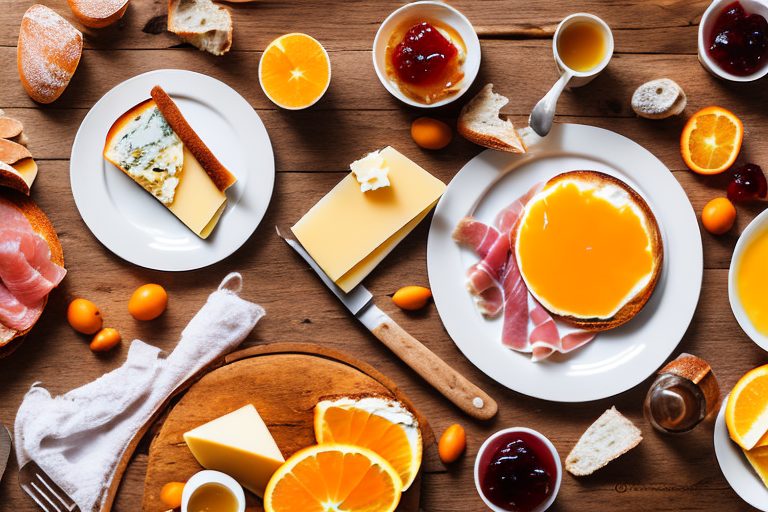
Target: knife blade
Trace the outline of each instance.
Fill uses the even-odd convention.
[[[3,476],[7,467],[12,448],[12,442],[10,434],[8,430],[4,425],[0,424],[0,481],[2,481]]]
[[[277,233],[312,269],[320,278],[325,285],[360,322],[412,369],[459,408],[474,418],[485,420],[492,418],[498,410],[496,402],[486,393],[446,363],[415,338],[408,333],[383,311],[374,304],[372,295],[361,283],[346,293],[333,282],[298,241],[286,237],[276,228]]]

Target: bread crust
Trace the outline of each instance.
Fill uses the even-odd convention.
[[[28,220],[34,232],[41,236],[47,243],[51,252],[51,261],[60,266],[64,267],[64,258],[63,249],[55,229],[50,220],[32,199],[12,190],[5,189],[0,191],[0,197],[12,203]],[[23,338],[35,325],[25,330],[18,332],[10,339],[0,346],[0,359],[8,356],[18,348]],[[44,309],[49,297],[45,297],[43,304]]]
[[[156,84],[151,91],[152,98],[167,122],[198,161],[219,190],[224,192],[236,182],[236,178],[230,172],[215,156],[188,123],[172,99],[160,86]]]
[[[4,139],[0,139],[0,161],[9,165],[12,165],[21,160],[27,158],[32,158],[32,155],[26,147],[22,145],[12,141]]]
[[[78,0],[67,0],[71,10],[77,19],[85,26],[91,28],[103,28],[113,24],[123,17],[128,7],[128,0],[123,0],[123,5],[109,15],[97,17],[86,15],[82,10]]]
[[[628,322],[640,312],[652,295],[660,276],[663,267],[664,253],[663,243],[660,230],[655,216],[646,202],[635,190],[621,180],[602,172],[587,170],[577,170],[560,174],[547,181],[542,191],[564,180],[575,179],[587,182],[598,183],[607,182],[621,188],[629,194],[634,204],[638,206],[646,219],[651,245],[651,251],[654,263],[653,273],[647,285],[610,318],[599,318],[587,319],[558,314],[548,310],[553,317],[575,327],[594,332],[604,331],[616,328]]]

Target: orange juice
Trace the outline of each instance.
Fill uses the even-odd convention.
[[[605,35],[603,29],[598,23],[589,21],[578,21],[564,27],[559,34],[557,45],[558,53],[563,63],[569,68],[578,72],[587,72],[598,66],[605,56],[607,47]]]
[[[768,263],[768,230],[757,235],[746,246],[737,265],[736,284],[738,296],[743,308],[749,319],[756,329],[763,334],[768,335],[768,293]]]
[[[200,487],[194,492],[190,498],[188,506],[189,512],[238,512],[238,503],[237,499],[229,489],[222,485],[217,483],[208,483]]]

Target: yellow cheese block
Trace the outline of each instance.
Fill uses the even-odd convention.
[[[393,148],[389,146],[380,152],[389,171],[390,186],[364,192],[360,191],[360,184],[352,174],[347,176],[325,196],[300,220],[291,228],[299,241],[331,279],[345,291],[349,291],[363,280],[375,267],[431,210],[446,188],[445,184]]]
[[[758,447],[751,450],[744,450],[744,453],[753,468],[761,479],[764,485],[768,488],[768,447]]]
[[[203,239],[207,238],[216,226],[226,206],[226,194],[219,190],[194,156],[185,145],[183,160],[183,168],[173,203],[168,208],[191,230]]]
[[[194,429],[184,434],[184,440],[197,460],[204,468],[223,472],[231,476],[247,489],[261,497],[271,476],[284,461],[283,457],[268,429],[253,405],[248,405]]]
[[[36,177],[38,171],[38,167],[35,161],[31,158],[25,158],[13,164],[12,166],[21,176],[28,187],[31,187]]]

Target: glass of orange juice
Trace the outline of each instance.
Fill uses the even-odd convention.
[[[568,16],[560,22],[553,36],[553,52],[561,77],[550,90],[537,104],[532,112],[529,124],[538,135],[545,136],[551,128],[558,98],[566,86],[578,87],[586,84],[596,77],[608,64],[614,51],[614,41],[610,27],[599,17],[586,13],[577,13]]]

